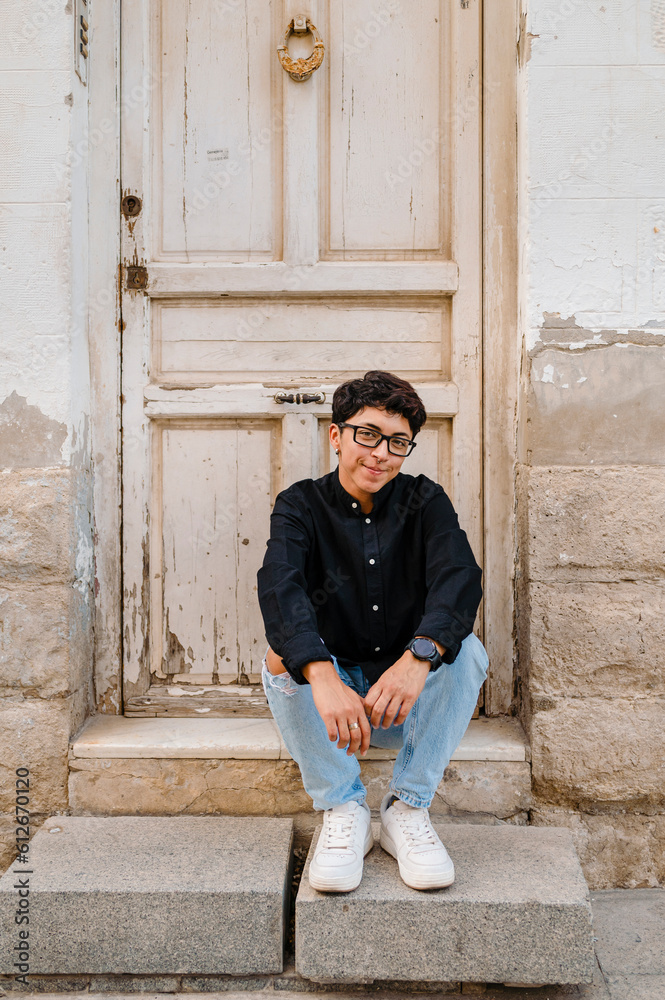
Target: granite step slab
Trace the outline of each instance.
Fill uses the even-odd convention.
[[[455,863],[456,881],[451,887],[423,892],[407,887],[400,878],[396,861],[379,846],[379,824],[373,824],[375,846],[366,857],[362,884],[351,893],[321,893],[309,887],[308,874],[318,835],[314,835],[296,900],[296,970],[301,976],[317,982],[420,981],[544,984],[592,983],[595,965],[589,892],[568,829],[433,823]]]
[[[12,956],[19,939],[14,917],[19,901],[21,884],[28,888],[29,918],[29,974],[148,974],[273,973],[282,971],[284,938],[287,926],[292,856],[293,825],[291,819],[260,817],[57,817],[49,818],[31,839],[28,864],[13,863],[0,880],[0,973],[15,975]]]

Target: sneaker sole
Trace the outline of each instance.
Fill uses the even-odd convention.
[[[344,876],[333,877],[325,879],[312,874],[311,867],[309,873],[309,883],[311,887],[318,891],[342,892],[351,891],[358,887],[362,879],[363,869],[362,863],[359,872],[350,875]],[[374,840],[371,828],[368,824],[367,836],[365,841],[363,857],[367,855],[374,845]]]
[[[415,889],[424,889],[443,888],[453,884],[455,878],[454,865],[451,871],[447,871],[440,874],[432,873],[428,876],[423,875],[422,872],[410,869],[399,860],[397,850],[391,838],[382,825],[380,836],[380,846],[398,862],[400,876],[406,885]]]

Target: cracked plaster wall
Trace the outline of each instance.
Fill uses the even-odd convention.
[[[30,768],[30,805],[34,830],[45,816],[68,809],[67,754],[69,737],[79,729],[91,706],[92,572],[91,486],[88,431],[89,383],[85,321],[86,233],[85,127],[87,94],[73,71],[73,15],[70,2],[51,0],[33,5],[0,3],[0,57],[4,110],[0,120],[0,338],[3,344],[0,371],[0,788],[0,870],[15,854],[11,808],[16,766]],[[83,154],[71,155],[76,143]]]
[[[522,379],[518,449],[518,629],[522,709],[532,745],[535,823],[571,826],[589,882],[595,887],[656,885],[665,881],[665,766],[663,616],[665,605],[665,139],[665,2],[650,0],[627,4],[617,0],[528,0],[525,25],[529,43],[521,73],[521,182],[520,186]]]

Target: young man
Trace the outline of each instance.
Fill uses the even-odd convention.
[[[481,572],[445,490],[424,475],[412,477],[399,471],[427,417],[422,401],[409,383],[387,372],[373,371],[338,387],[334,394],[330,440],[339,460],[338,468],[320,479],[299,481],[278,495],[271,518],[271,533],[263,565],[258,574],[258,593],[269,645],[263,664],[263,685],[274,717],[316,809],[324,810],[323,825],[309,873],[311,886],[321,891],[350,891],[361,882],[364,856],[374,844],[356,750],[364,757],[370,745],[398,750],[391,783],[381,806],[381,846],[397,859],[401,878],[413,888],[428,889],[452,884],[454,865],[431,824],[428,810],[443,773],[471,718],[488,665],[486,652],[472,630],[481,596]]]

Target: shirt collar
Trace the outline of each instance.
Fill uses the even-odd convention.
[[[335,494],[346,513],[350,516],[358,517],[362,514],[360,502],[346,491],[340,483],[339,474],[339,466],[332,472],[332,481]],[[373,505],[372,514],[378,513],[383,508],[393,492],[395,483],[400,474],[392,480],[373,495]]]

